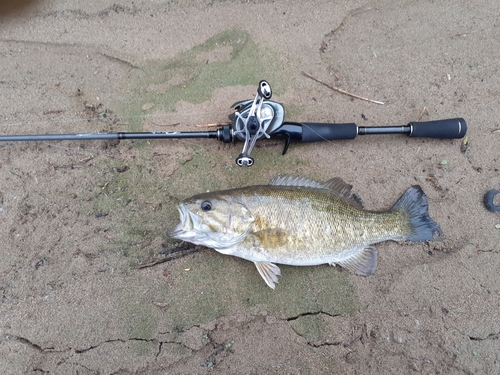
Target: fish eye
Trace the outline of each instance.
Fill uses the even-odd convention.
[[[212,209],[212,205],[210,201],[203,201],[200,206],[203,211],[207,212],[211,210]]]

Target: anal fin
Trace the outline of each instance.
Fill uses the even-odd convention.
[[[372,246],[367,246],[369,247],[362,248],[344,259],[340,261],[337,261],[334,263],[348,269],[358,275],[365,276],[370,275],[374,273],[377,266],[377,253],[376,248]]]
[[[281,273],[279,267],[274,264],[270,262],[254,262],[258,271],[266,283],[270,288],[275,289],[275,283],[278,283],[278,277]]]

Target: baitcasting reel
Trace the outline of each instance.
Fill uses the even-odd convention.
[[[284,119],[284,109],[282,105],[278,103],[270,101],[272,94],[271,87],[267,81],[261,80],[258,87],[257,94],[254,100],[249,100],[238,102],[232,105],[235,110],[233,122],[233,136],[239,140],[244,142],[243,150],[237,158],[236,163],[240,166],[244,166],[251,167],[254,163],[254,159],[249,155],[254,147],[257,140],[263,138],[270,138],[272,133],[278,129],[282,124]]]

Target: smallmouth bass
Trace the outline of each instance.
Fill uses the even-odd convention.
[[[352,187],[338,177],[322,183],[305,178],[290,176],[278,176],[270,181],[269,185],[259,185],[201,194],[186,199],[179,203],[180,224],[169,232],[170,237],[212,248],[221,253],[236,256],[253,262],[268,286],[274,289],[281,271],[275,263],[299,266],[307,266],[323,264],[339,265],[359,275],[367,276],[375,272],[377,264],[377,250],[371,245],[388,240],[420,242],[440,239],[442,233],[438,224],[428,216],[428,200],[420,186],[414,185],[405,192],[389,211],[370,211],[363,209],[359,195],[350,193]]]

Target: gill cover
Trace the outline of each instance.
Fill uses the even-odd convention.
[[[179,204],[180,224],[168,233],[171,237],[190,242],[199,245],[210,247],[222,252],[226,249],[230,248],[238,244],[246,237],[250,230],[255,219],[249,209],[243,204],[239,202],[232,202],[228,200],[214,197],[209,193],[195,196],[184,201]]]

